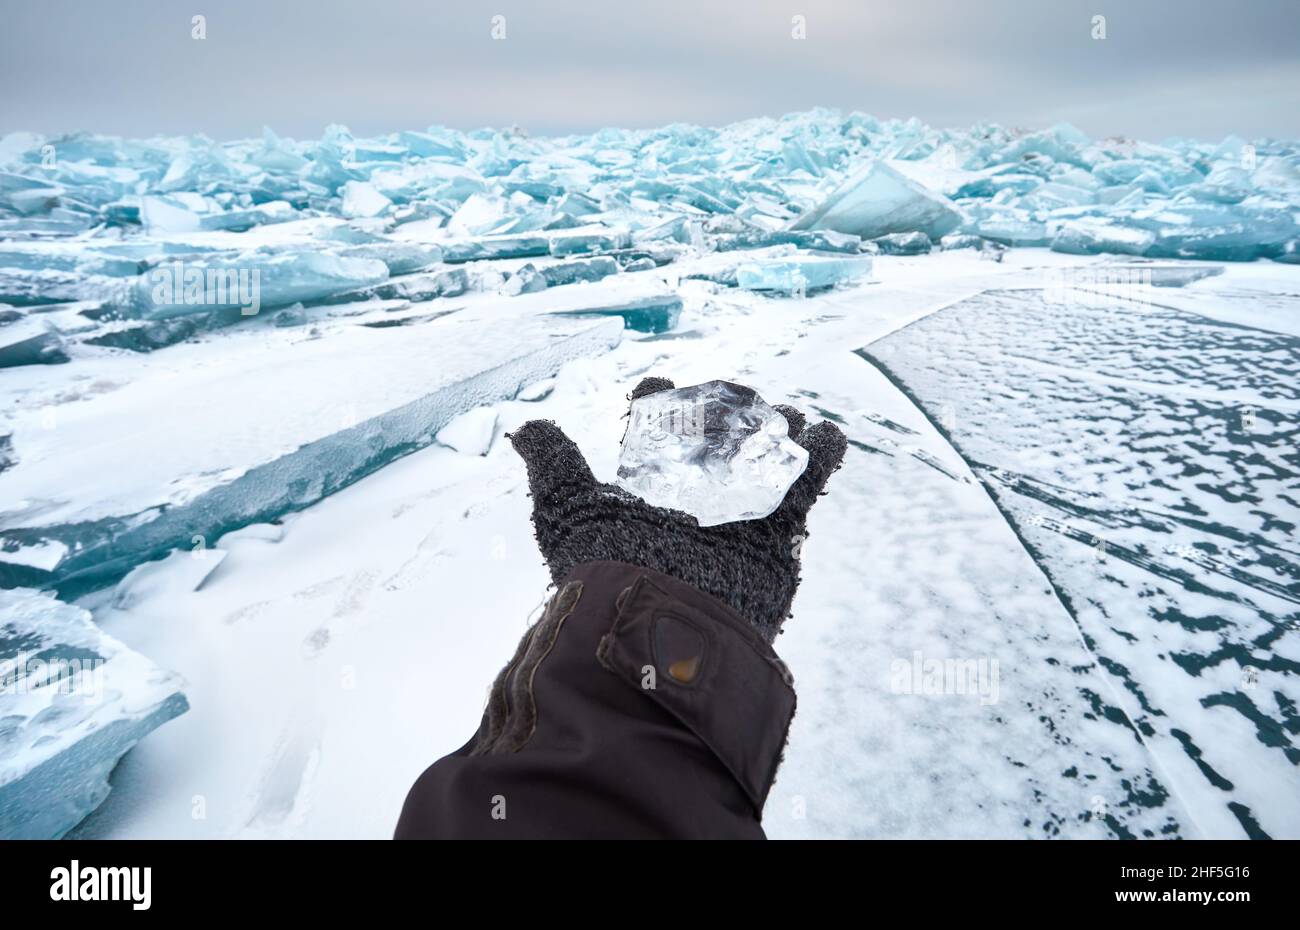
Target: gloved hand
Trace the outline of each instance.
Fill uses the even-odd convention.
[[[538,545],[556,583],[562,580],[574,566],[593,561],[620,561],[668,574],[722,601],[748,620],[768,643],[772,642],[786,619],[799,581],[799,550],[806,535],[806,516],[831,474],[838,468],[846,449],[846,438],[836,426],[824,421],[806,429],[801,412],[783,405],[775,407],[787,418],[791,438],[810,452],[808,465],[776,511],[766,518],[702,527],[694,517],[680,511],[655,507],[616,486],[597,482],[577,447],[553,421],[531,420],[507,437],[525,462],[534,503],[533,519]],[[645,378],[632,393],[631,400],[675,387],[668,379]]]

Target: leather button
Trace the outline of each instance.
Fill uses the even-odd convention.
[[[693,681],[699,669],[700,657],[696,656],[687,659],[678,660],[670,665],[668,671],[670,676],[681,683],[689,683]]]
[[[687,686],[697,680],[704,667],[707,642],[703,634],[691,623],[672,615],[661,615],[655,618],[654,631],[654,645],[656,664],[671,680]]]

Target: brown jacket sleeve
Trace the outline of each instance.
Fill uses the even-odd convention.
[[[796,702],[791,679],[783,663],[745,620],[713,598],[664,574],[617,562],[591,562],[572,570],[495,682],[478,732],[465,746],[426,769],[409,792],[394,836],[399,838],[763,838],[760,813],[778,767]]]

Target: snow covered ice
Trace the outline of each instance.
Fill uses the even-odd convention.
[[[30,402],[9,419],[18,461],[0,474],[0,493],[8,505],[0,532],[0,578],[78,593],[116,580],[138,563],[163,556],[173,548],[202,545],[231,530],[308,506],[413,449],[427,445],[455,416],[481,404],[512,397],[522,386],[552,374],[565,361],[607,349],[621,339],[621,322],[540,314],[514,319],[439,318],[440,325],[374,326],[347,321],[328,338],[268,322],[260,330],[224,339],[217,354],[207,345],[181,345],[142,359],[127,352],[84,360],[84,377],[93,379],[74,403],[62,405],[49,427],[49,389],[38,382],[25,392]]]
[[[789,422],[750,389],[721,380],[660,392],[632,401],[627,431],[622,443],[616,483],[653,505],[683,511],[696,517],[702,527],[771,515],[808,464],[808,452],[788,437]]]
[[[577,441],[600,480],[616,481],[628,391],[648,373],[695,385],[726,379],[842,427],[850,448],[803,546],[803,584],[778,649],[798,681],[800,708],[764,820],[770,836],[1297,837],[1295,458],[1299,142],[1093,139],[1065,124],[1027,132],[984,123],[965,130],[816,110],[712,128],[679,125],[554,138],[430,127],[365,139],[335,125],[314,140],[169,138],[10,135],[0,145],[0,582],[34,634],[113,654],[107,742],[69,726],[46,762],[0,735],[5,813],[30,834],[96,836],[387,836],[414,776],[478,725],[478,701],[550,581],[532,540],[524,470],[502,436],[532,417],[556,420]],[[999,700],[917,690],[895,672],[966,658],[997,669]],[[25,773],[57,765],[76,804],[57,808]],[[778,482],[739,516],[774,507]],[[189,817],[193,795],[208,797],[208,819]]]
[[[1041,292],[990,291],[944,309],[864,350],[867,357],[905,385],[944,428],[1063,592],[1092,648],[1130,694],[1124,709],[1166,771],[1170,788],[1191,801],[1195,818],[1216,835],[1230,832],[1233,818],[1244,833],[1294,835],[1300,828],[1300,810],[1275,803],[1295,777],[1294,746],[1281,735],[1295,719],[1294,688],[1288,669],[1295,644],[1300,562],[1292,546],[1300,516],[1294,418],[1300,411],[1300,338],[1180,311],[1163,295],[1124,300],[1079,293],[1069,304]],[[1206,755],[1201,748],[1210,743],[1237,750]]]
[[[188,709],[179,678],[159,669],[97,628],[88,612],[31,589],[0,590],[0,839],[61,837],[98,806],[109,793],[109,774],[122,755],[153,729]]]
[[[469,455],[486,455],[491,446],[497,419],[496,411],[487,407],[479,407],[461,414],[436,433],[436,442]]]

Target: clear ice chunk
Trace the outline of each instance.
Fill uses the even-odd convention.
[[[378,216],[391,206],[391,201],[368,182],[348,181],[342,186],[341,193],[342,200],[341,209],[343,215],[350,218]]]
[[[505,236],[503,237],[483,237],[461,240],[451,241],[444,245],[444,261],[452,263],[487,260],[537,257],[549,254],[550,243],[545,237],[535,236]]]
[[[539,270],[548,287],[561,286],[574,283],[597,281],[619,272],[619,266],[616,260],[606,255],[585,260],[574,260],[545,266]]]
[[[30,271],[0,267],[0,301],[17,306],[36,306],[83,301],[105,301],[114,305],[122,304],[129,305],[133,299],[131,293],[135,278],[123,279],[79,272],[45,269]]]
[[[619,272],[620,266],[613,257],[600,256],[585,260],[570,260],[538,268],[531,263],[526,264],[517,270],[505,283],[501,293],[512,295],[533,293],[553,287],[585,282],[594,282]]]
[[[135,279],[132,300],[134,313],[144,318],[156,319],[209,311],[219,308],[238,308],[253,316],[262,309],[324,299],[336,294],[385,281],[389,276],[388,266],[380,259],[343,257],[323,252],[287,252],[275,254],[249,252],[234,256],[162,264]]]
[[[627,329],[653,334],[666,332],[674,328],[679,320],[683,307],[683,300],[674,294],[670,294],[652,295],[611,304],[606,304],[555,311],[550,315],[583,317],[600,316],[617,316],[622,318]]]
[[[816,208],[798,218],[790,227],[795,230],[826,229],[870,239],[893,233],[920,231],[935,240],[959,228],[964,217],[951,201],[913,181],[882,162],[877,161],[847,180]]]
[[[979,236],[967,233],[954,233],[943,237],[939,244],[941,250],[948,251],[972,248],[979,249],[983,241]]]
[[[927,254],[932,250],[932,241],[924,232],[911,232],[909,233],[895,233],[875,238],[871,241],[881,254],[899,256],[909,256]]]
[[[550,254],[559,257],[615,250],[627,247],[631,239],[626,233],[616,230],[600,230],[580,234],[559,236],[552,239],[549,245]]]
[[[795,257],[748,262],[736,268],[736,284],[745,289],[787,295],[805,293],[860,279],[871,273],[872,259],[866,256],[845,257],[800,256]]]
[[[1008,246],[1032,247],[1049,245],[1053,237],[1049,234],[1046,223],[1035,221],[1029,217],[1028,211],[1009,210],[1005,211],[990,211],[989,215],[979,218],[971,224],[967,230],[989,240]]]
[[[423,301],[444,297],[457,296],[466,292],[471,287],[468,275],[463,267],[445,270],[421,272],[389,278],[374,286],[340,292],[321,301],[328,304],[347,303],[368,299]]]
[[[619,460],[616,484],[655,506],[683,511],[694,516],[702,527],[764,517],[775,511],[808,464],[808,452],[788,437],[788,421],[750,388],[721,380],[652,394],[633,401]]]
[[[1096,217],[1082,217],[1064,223],[1058,230],[1051,244],[1051,250],[1072,254],[1089,254],[1103,252],[1137,255],[1144,255],[1156,241],[1155,234],[1146,230],[1120,226]]]
[[[1146,254],[1150,257],[1166,257],[1229,261],[1251,261],[1261,257],[1271,257],[1282,252],[1287,241],[1296,237],[1300,228],[1291,211],[1219,204],[1183,202],[1169,208],[1141,212],[1134,216],[1133,223],[1156,231],[1156,241]]]
[[[521,267],[504,282],[501,292],[511,296],[542,291],[549,286],[545,277],[529,262]]]
[[[387,267],[390,275],[404,275],[424,270],[442,261],[442,250],[436,245],[416,243],[381,241],[380,242],[351,245],[336,253],[341,257],[383,261]]]

